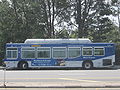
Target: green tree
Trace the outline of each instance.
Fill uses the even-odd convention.
[[[119,35],[120,33],[120,1],[118,0],[111,0],[111,7],[113,11],[113,16],[117,17],[118,21],[118,25],[119,29],[118,27],[119,31]]]
[[[54,27],[61,27],[61,24],[64,22],[69,22],[70,12],[70,8],[69,10],[70,5],[68,1],[66,0],[42,0],[43,2],[44,15],[43,13],[45,20],[44,24],[45,22],[45,27],[47,31],[48,35],[47,33],[48,38],[56,38],[57,36],[56,37],[57,33],[55,33],[59,31],[54,29],[56,28]]]

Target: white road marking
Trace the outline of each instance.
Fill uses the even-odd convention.
[[[61,78],[59,79],[68,80],[77,81],[90,82],[101,82],[103,81],[99,81],[87,80],[83,80],[70,78]]]

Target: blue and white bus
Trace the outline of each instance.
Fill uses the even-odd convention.
[[[94,67],[100,68],[107,67],[111,67],[115,61],[115,49],[114,44],[110,43],[93,43],[88,39],[28,39],[23,43],[7,43],[6,46],[6,58],[4,59],[7,69],[20,68],[20,69],[35,68],[57,68],[65,68],[70,67],[68,68],[77,67],[82,67],[85,69],[91,69]]]

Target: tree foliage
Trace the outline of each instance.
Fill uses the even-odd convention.
[[[111,0],[111,2],[107,3],[106,0],[1,0],[0,3],[0,54],[2,59],[4,56],[4,48],[6,43],[12,42],[17,43],[21,43],[25,41],[25,39],[32,38],[89,38],[94,42],[115,42],[119,43],[119,36],[120,38],[119,31],[119,27],[117,27],[109,17],[110,16],[117,12],[114,7],[118,5],[118,3],[117,5],[118,0]],[[120,14],[115,14],[118,15]]]

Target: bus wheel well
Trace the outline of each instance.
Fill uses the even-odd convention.
[[[27,69],[28,68],[28,64],[27,61],[20,61],[18,64],[18,68],[21,69]]]
[[[85,60],[84,62],[83,60],[82,67],[85,69],[92,69],[93,67],[93,62],[90,60]]]

